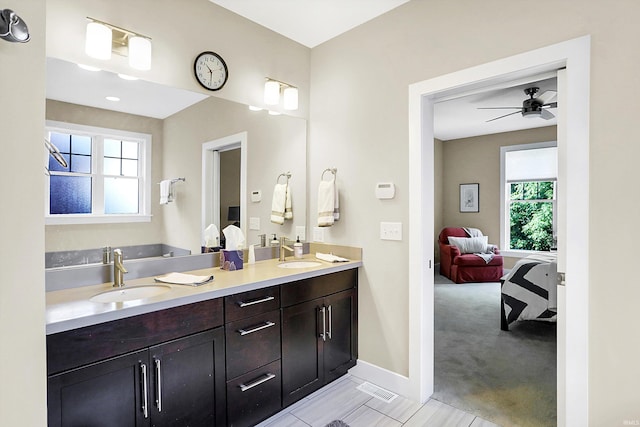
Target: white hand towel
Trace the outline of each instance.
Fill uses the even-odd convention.
[[[335,220],[334,213],[336,196],[335,193],[335,180],[327,181],[321,180],[318,189],[318,227],[325,227],[332,226]]]
[[[339,206],[339,194],[337,184],[334,178],[334,193],[335,197],[334,202],[334,209],[333,211],[334,221],[338,221],[340,217]]]
[[[170,195],[171,187],[171,180],[164,180],[160,182],[160,204],[168,204],[171,200],[171,193]]]
[[[284,223],[285,213],[287,186],[286,184],[276,184],[274,188],[272,203],[271,222],[273,223],[282,225]]]
[[[287,220],[293,219],[292,203],[291,194],[291,189],[289,185],[289,182],[287,180],[286,189],[285,202],[285,206],[284,219]]]

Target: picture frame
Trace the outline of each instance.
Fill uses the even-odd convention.
[[[479,183],[467,183],[459,185],[460,201],[460,212],[463,213],[470,212],[475,213],[479,212]]]

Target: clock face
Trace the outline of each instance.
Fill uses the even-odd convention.
[[[228,79],[228,69],[223,59],[217,54],[213,52],[204,52],[199,54],[194,63],[194,70],[195,76],[199,83],[205,88],[209,90],[218,90],[222,88]]]

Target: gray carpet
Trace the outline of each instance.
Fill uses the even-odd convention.
[[[500,283],[455,284],[441,276],[435,276],[435,399],[447,403],[505,427],[556,426],[556,323],[528,321],[511,323],[509,332],[500,330]]]

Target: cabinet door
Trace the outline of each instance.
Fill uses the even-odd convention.
[[[355,290],[349,290],[332,295],[326,298],[324,302],[327,314],[327,339],[323,342],[324,346],[324,361],[325,383],[330,382],[343,375],[352,367],[355,366],[357,358],[357,294]]]
[[[226,423],[225,406],[224,340],[222,327],[158,345],[150,348],[151,378],[150,384],[151,416],[153,426],[222,426]]]
[[[287,406],[318,389],[325,383],[322,372],[322,340],[319,335],[322,331],[323,317],[320,311],[322,304],[322,299],[317,299],[304,303],[295,305],[282,309],[282,372],[283,406]]]
[[[148,351],[145,350],[128,354],[49,377],[48,382],[48,427],[110,427],[114,426],[123,427],[147,426],[150,420],[144,416],[148,414],[149,395],[143,392],[148,391],[143,368],[148,374]]]

